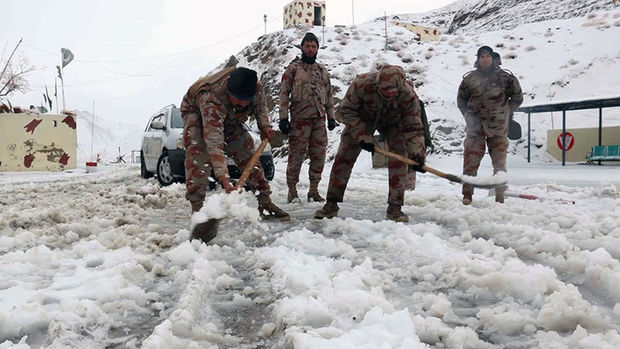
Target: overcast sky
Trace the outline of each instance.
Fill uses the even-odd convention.
[[[69,48],[76,57],[64,70],[66,108],[90,111],[94,108],[97,118],[146,124],[148,117],[167,104],[179,104],[188,86],[200,76],[206,74],[228,57],[253,42],[266,31],[263,14],[267,16],[266,30],[271,33],[282,29],[282,9],[288,0],[233,1],[159,0],[2,0],[3,28],[0,32],[0,61],[4,64],[19,40],[24,38],[12,61],[26,58],[40,70],[27,76],[32,90],[28,94],[13,94],[9,100],[16,106],[42,105],[46,85],[53,100],[56,67],[60,62],[60,47]],[[326,25],[361,23],[383,15],[423,12],[449,4],[452,0],[423,1],[419,0],[326,0]],[[58,104],[62,107],[61,85],[58,80]]]

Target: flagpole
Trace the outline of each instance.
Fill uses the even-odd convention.
[[[57,88],[57,78],[55,78],[55,92],[54,96],[55,94],[56,106],[56,114],[60,113],[58,111],[58,105]]]
[[[91,161],[95,161],[93,158],[93,152],[94,134],[95,115],[95,100],[93,100],[93,111],[92,115],[91,132]]]
[[[63,111],[66,110],[65,100],[64,83],[64,76],[62,73],[63,69],[63,65],[62,58],[61,56],[61,63],[60,67],[61,75],[61,87],[63,106]]]

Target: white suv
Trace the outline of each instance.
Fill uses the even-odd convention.
[[[151,117],[146,127],[142,142],[140,155],[141,165],[141,178],[149,178],[156,174],[159,182],[163,187],[176,182],[185,182],[185,169],[184,165],[185,151],[182,138],[183,124],[180,109],[172,104],[163,108]],[[267,180],[273,180],[275,169],[270,145],[267,146],[259,158]],[[229,159],[228,164],[229,173],[231,178],[239,178],[240,172],[233,161]],[[256,149],[261,142],[258,134],[245,125],[254,139]]]

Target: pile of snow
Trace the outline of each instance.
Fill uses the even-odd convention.
[[[59,173],[0,173],[0,348],[78,347],[179,348],[223,347],[314,348],[404,347],[489,348],[514,346],[620,348],[620,227],[620,166],[561,166],[534,148],[532,164],[525,161],[523,142],[511,142],[507,176],[509,192],[535,195],[542,200],[524,200],[509,196],[502,206],[485,190],[476,189],[472,205],[462,206],[460,186],[428,173],[419,175],[415,192],[407,191],[403,211],[412,218],[407,224],[385,220],[388,176],[386,169],[372,169],[370,155],[363,153],[356,164],[337,219],[312,220],[319,203],[286,204],[285,161],[278,158],[271,199],[291,214],[291,222],[258,222],[255,201],[249,193],[225,195],[217,191],[201,213],[208,217],[222,217],[217,238],[209,245],[189,240],[190,212],[183,183],[161,188],[155,179],[140,179],[138,164],[102,165],[94,174],[78,170]],[[436,43],[418,43],[409,31],[389,25],[389,49],[384,51],[383,22],[372,22],[349,28],[327,28],[319,59],[329,67],[339,99],[356,74],[373,69],[377,60],[404,65],[427,104],[437,153],[428,156],[427,165],[451,173],[461,173],[463,122],[454,103],[461,75],[471,68],[477,46],[489,44],[503,53],[504,66],[517,74],[526,92],[527,103],[617,94],[618,46],[620,10],[593,12],[585,17],[525,24],[513,29],[445,36]],[[299,52],[295,46],[306,30],[292,29],[264,36],[237,56],[244,65],[257,69],[273,103],[283,68]],[[98,149],[139,149],[142,124],[130,134],[127,126],[95,121]],[[533,143],[543,145],[546,131],[555,122],[547,115],[534,118]],[[575,112],[579,117],[569,117],[569,127],[592,126],[598,120],[587,112]],[[335,154],[341,127],[330,133],[329,159]],[[487,155],[478,173],[489,176],[492,172]],[[620,117],[611,111],[604,124],[620,124]],[[82,149],[90,150],[90,138],[78,135]],[[88,131],[90,116],[84,112],[78,121]],[[300,192],[308,191],[309,182],[303,175],[298,186]],[[319,191],[326,192],[328,162]],[[277,106],[270,114],[275,127]]]

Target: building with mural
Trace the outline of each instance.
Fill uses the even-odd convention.
[[[284,6],[283,21],[283,27],[286,29],[298,26],[321,26],[325,25],[325,1],[292,1]]]
[[[396,21],[392,21],[391,23],[397,26],[402,27],[416,34],[418,41],[435,41],[439,39],[440,34],[438,29],[434,28],[426,27],[418,25],[411,23]]]

